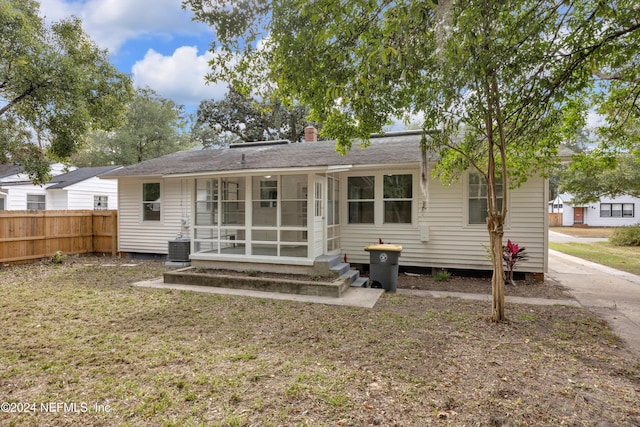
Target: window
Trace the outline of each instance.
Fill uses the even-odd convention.
[[[340,218],[339,205],[339,180],[332,176],[328,176],[327,179],[328,184],[327,215],[327,247],[329,251],[338,250],[340,247],[340,229],[339,222]]]
[[[600,217],[634,217],[634,209],[635,207],[633,203],[601,203],[600,208]]]
[[[260,207],[272,207],[272,208],[277,206],[277,180],[272,180],[270,176],[269,177],[259,178],[259,186],[260,190],[259,197],[261,201]]]
[[[27,195],[27,210],[45,210],[46,208],[46,204],[45,195]]]
[[[385,175],[383,181],[384,220],[384,224],[393,223],[412,223],[412,175]]]
[[[108,196],[104,196],[94,195],[94,210],[104,210],[108,209]]]
[[[0,198],[0,210],[5,210],[5,200],[4,198]]]
[[[487,190],[486,182],[483,176],[478,173],[470,173],[469,176],[468,212],[468,224],[486,224],[486,220],[488,213]],[[503,194],[501,181],[496,181],[496,187],[498,202],[498,207],[501,208],[502,204]]]
[[[348,213],[348,222],[351,224],[374,224],[375,176],[357,176],[355,177],[349,177],[347,183]]]
[[[160,221],[161,208],[160,197],[160,183],[143,183],[143,220],[146,221]]]
[[[257,176],[252,178],[252,194],[253,206],[252,225],[257,226],[277,226],[277,209],[278,189],[278,181],[270,176]]]
[[[241,177],[227,177],[208,179],[197,179],[195,183],[195,212],[194,247],[196,252],[238,256],[251,255],[265,257],[308,257],[307,228],[307,193],[308,179],[307,175],[282,175],[280,176],[255,176],[248,179]],[[253,212],[248,219],[245,214],[248,208]]]

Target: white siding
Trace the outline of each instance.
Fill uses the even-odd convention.
[[[344,208],[341,220],[341,235],[342,249],[350,261],[356,263],[369,263],[369,254],[362,249],[368,244],[377,243],[379,237],[386,243],[400,244],[404,247],[400,259],[400,265],[460,269],[491,269],[491,263],[486,259],[489,236],[485,225],[467,225],[467,207],[465,186],[467,182],[466,177],[446,188],[438,181],[430,178],[429,189],[429,199],[424,210],[422,208],[423,197],[419,186],[414,185],[414,195],[417,199],[416,207],[418,218],[415,224],[410,226],[365,226],[348,224],[346,216],[346,184],[341,187],[341,204]],[[544,189],[547,183],[541,178],[533,177],[520,188],[510,192],[509,210],[504,237],[505,244],[508,238],[526,248],[529,260],[519,265],[519,270],[531,272],[544,272],[546,264],[546,227],[547,203]],[[340,181],[346,183],[346,173]],[[416,168],[416,181],[419,172]]]
[[[386,243],[400,244],[404,248],[399,260],[402,266],[408,266],[491,270],[491,264],[487,259],[488,233],[485,225],[467,225],[467,178],[446,188],[438,180],[430,179],[428,201],[422,210],[423,198],[419,183],[419,167],[405,169],[400,172],[414,174],[413,188],[414,200],[413,223],[404,225],[354,225],[347,222],[347,176],[374,174],[381,177],[384,173],[398,173],[398,170],[363,170],[339,174],[340,186],[340,206],[341,254],[346,254],[351,263],[369,263],[369,254],[363,249],[366,245],[378,242],[378,237]],[[167,241],[174,239],[181,232],[183,221],[190,225],[191,221],[193,179],[141,179],[121,178],[119,182],[119,250],[123,252],[167,254]],[[547,184],[543,178],[533,177],[520,188],[510,192],[509,210],[504,237],[526,248],[529,259],[520,266],[518,270],[530,272],[544,272],[546,268]],[[142,186],[143,182],[161,182],[161,221],[142,221]],[[379,203],[377,215],[381,215],[381,203]],[[310,224],[310,236],[313,231]]]
[[[109,197],[108,201],[109,203],[108,209],[117,209],[117,201],[118,195],[117,188],[118,184],[117,180],[105,180],[94,177],[66,187],[62,189],[47,189],[47,186],[43,187],[34,185],[30,183],[21,184],[5,185],[3,192],[7,192],[5,209],[10,210],[23,210],[27,209],[27,194],[45,195],[46,207],[47,210],[94,210],[94,195],[105,195]]]
[[[118,180],[101,179],[94,177],[69,186],[64,189],[67,194],[68,207],[60,209],[68,209],[72,210],[81,209],[85,209],[94,210],[94,196],[108,196],[108,209],[117,209],[118,190],[117,192]]]
[[[175,239],[183,229],[183,220],[188,227],[190,223],[192,180],[176,179],[120,179],[118,187],[119,199],[119,251],[130,253],[168,254],[168,241]],[[142,221],[142,183],[160,182],[161,186],[161,221]]]
[[[640,223],[640,198],[628,196],[621,196],[616,198],[609,198],[603,197],[600,202],[592,203],[584,205],[584,224],[593,227],[613,227],[633,225]],[[634,217],[600,217],[601,207],[601,203],[615,203],[634,204]],[[566,204],[566,208],[563,217],[563,226],[573,226],[574,222],[574,207],[570,205]]]
[[[13,185],[5,188],[4,192],[7,192],[5,210],[27,210],[27,194],[41,195],[45,195],[46,191],[43,187],[27,184],[25,185]]]
[[[62,189],[47,190],[46,205],[47,203],[47,210],[64,210],[71,209],[68,206],[68,195],[66,191]],[[90,209],[88,208],[79,208],[82,209]]]

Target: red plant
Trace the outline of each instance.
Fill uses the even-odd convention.
[[[527,260],[527,256],[524,247],[519,247],[519,245],[508,240],[507,245],[503,247],[503,260],[505,264],[506,269],[508,273],[508,279],[511,284],[515,286],[515,283],[513,279],[513,272],[516,265],[519,261]]]

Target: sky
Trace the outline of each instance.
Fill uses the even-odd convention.
[[[184,106],[188,112],[195,112],[202,99],[222,99],[227,91],[225,84],[205,85],[204,75],[209,71],[209,47],[214,35],[207,25],[192,21],[191,10],[181,10],[181,0],[41,0],[41,14],[49,23],[75,15],[82,21],[84,30],[101,48],[109,51],[111,61],[120,71],[130,74],[136,87],[149,87],[165,98]]]
[[[130,74],[136,87],[149,87],[165,98],[185,106],[187,112],[195,112],[200,102],[205,99],[221,100],[227,91],[226,84],[206,85],[204,76],[210,70],[208,63],[210,56],[208,50],[214,35],[209,27],[193,20],[191,11],[182,9],[180,0],[40,0],[42,14],[48,23],[74,15],[81,19],[84,30],[100,47],[109,51],[111,62],[121,71]],[[591,111],[587,121],[587,127],[591,128],[603,122],[601,117]],[[399,120],[392,126],[392,130],[399,130],[404,127]]]

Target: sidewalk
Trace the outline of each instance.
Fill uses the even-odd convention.
[[[547,276],[565,286],[581,305],[593,310],[606,320],[613,331],[626,341],[630,350],[640,357],[640,277],[555,251],[549,249],[549,271]]]

